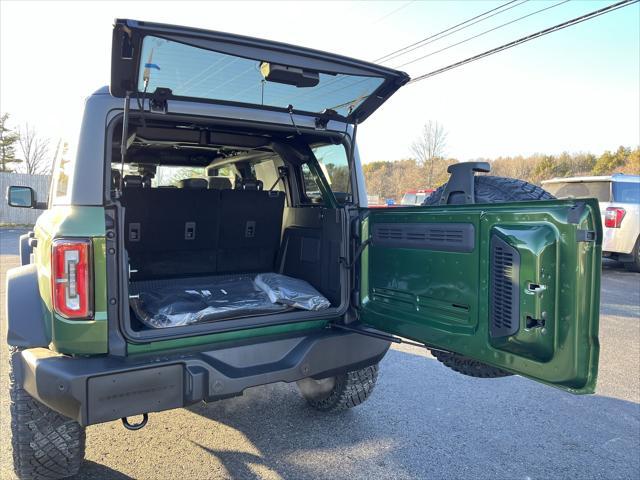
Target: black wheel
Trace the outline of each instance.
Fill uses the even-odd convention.
[[[511,178],[489,176],[476,176],[474,180],[475,184],[475,203],[495,203],[542,200],[552,200],[556,198],[544,189],[525,181]],[[483,378],[497,378],[513,375],[508,372],[455,353],[432,351],[433,356],[444,365],[453,370],[468,376]],[[438,205],[445,189],[446,184],[437,189],[434,193],[425,199],[423,205]]]
[[[632,260],[629,262],[625,262],[624,267],[629,271],[636,272],[640,272],[640,236],[636,241],[634,248],[632,252]]]
[[[15,381],[12,358],[17,351],[13,350],[10,354],[9,376],[10,390],[11,439],[13,454],[14,470],[19,479],[58,479],[76,475],[83,461],[85,449],[85,429],[76,422],[55,412],[33,398]]]
[[[342,411],[356,406],[364,402],[372,393],[378,377],[378,364],[361,369],[320,380],[309,378],[303,379],[297,382],[300,391],[308,404],[319,411],[330,412]]]

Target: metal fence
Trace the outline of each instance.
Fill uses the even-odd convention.
[[[37,201],[42,202],[47,202],[51,176],[49,175],[35,175],[16,173],[10,173],[0,172],[0,193],[2,196],[0,203],[0,225],[5,224],[20,224],[33,225],[43,210],[23,208],[9,207],[6,200],[6,192],[8,187],[12,185],[28,186],[34,189]]]

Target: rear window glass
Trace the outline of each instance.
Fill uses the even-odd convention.
[[[321,112],[326,109],[332,109],[344,116],[357,107],[384,82],[383,78],[338,74],[319,73],[319,82],[316,86],[301,88],[290,85],[263,81],[259,59],[251,59],[225,54],[151,36],[146,36],[143,41],[142,58],[144,63],[139,72],[139,92],[144,90],[145,77],[149,77],[148,92],[154,92],[157,87],[171,88],[173,95],[179,96],[227,101],[284,108],[291,104],[296,110],[310,112]]]
[[[615,202],[626,203],[640,203],[640,183],[614,182],[613,185],[613,193]]]
[[[556,197],[559,198],[595,198],[602,202],[610,202],[610,195],[611,183],[607,181],[599,181],[597,182],[577,182],[555,183],[545,184],[544,188]]]
[[[179,180],[191,178],[205,178],[205,168],[191,167],[163,166],[158,166],[154,177],[152,180],[152,187],[156,187],[179,186]]]

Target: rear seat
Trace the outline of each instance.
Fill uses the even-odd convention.
[[[279,248],[285,195],[281,192],[266,192],[258,190],[219,190],[202,188],[202,182],[183,182],[182,188],[141,188],[137,182],[133,181],[130,188],[125,188],[121,201],[125,208],[125,243],[130,259],[131,268],[139,271],[132,278],[137,279],[236,272],[270,271],[274,269],[275,258]]]
[[[131,268],[139,271],[134,278],[141,279],[150,277],[191,275],[215,272],[219,225],[220,195],[218,191],[197,188],[125,188],[121,201],[125,208],[125,243],[130,259]]]
[[[270,192],[255,190],[221,190],[221,211],[218,258],[217,260],[218,272],[248,272],[273,271],[276,257],[280,244],[282,220],[284,207],[284,192]]]

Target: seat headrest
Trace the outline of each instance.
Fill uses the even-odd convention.
[[[235,190],[255,190],[259,191],[263,190],[263,182],[256,179],[247,178],[236,181]]]
[[[179,188],[196,189],[206,189],[208,185],[207,179],[202,178],[188,178],[179,180]]]
[[[222,176],[207,176],[208,186],[209,189],[224,190],[232,189],[232,185],[231,181],[228,177]]]
[[[142,177],[139,175],[125,175],[124,178],[124,187],[127,188],[141,188],[143,185]]]

